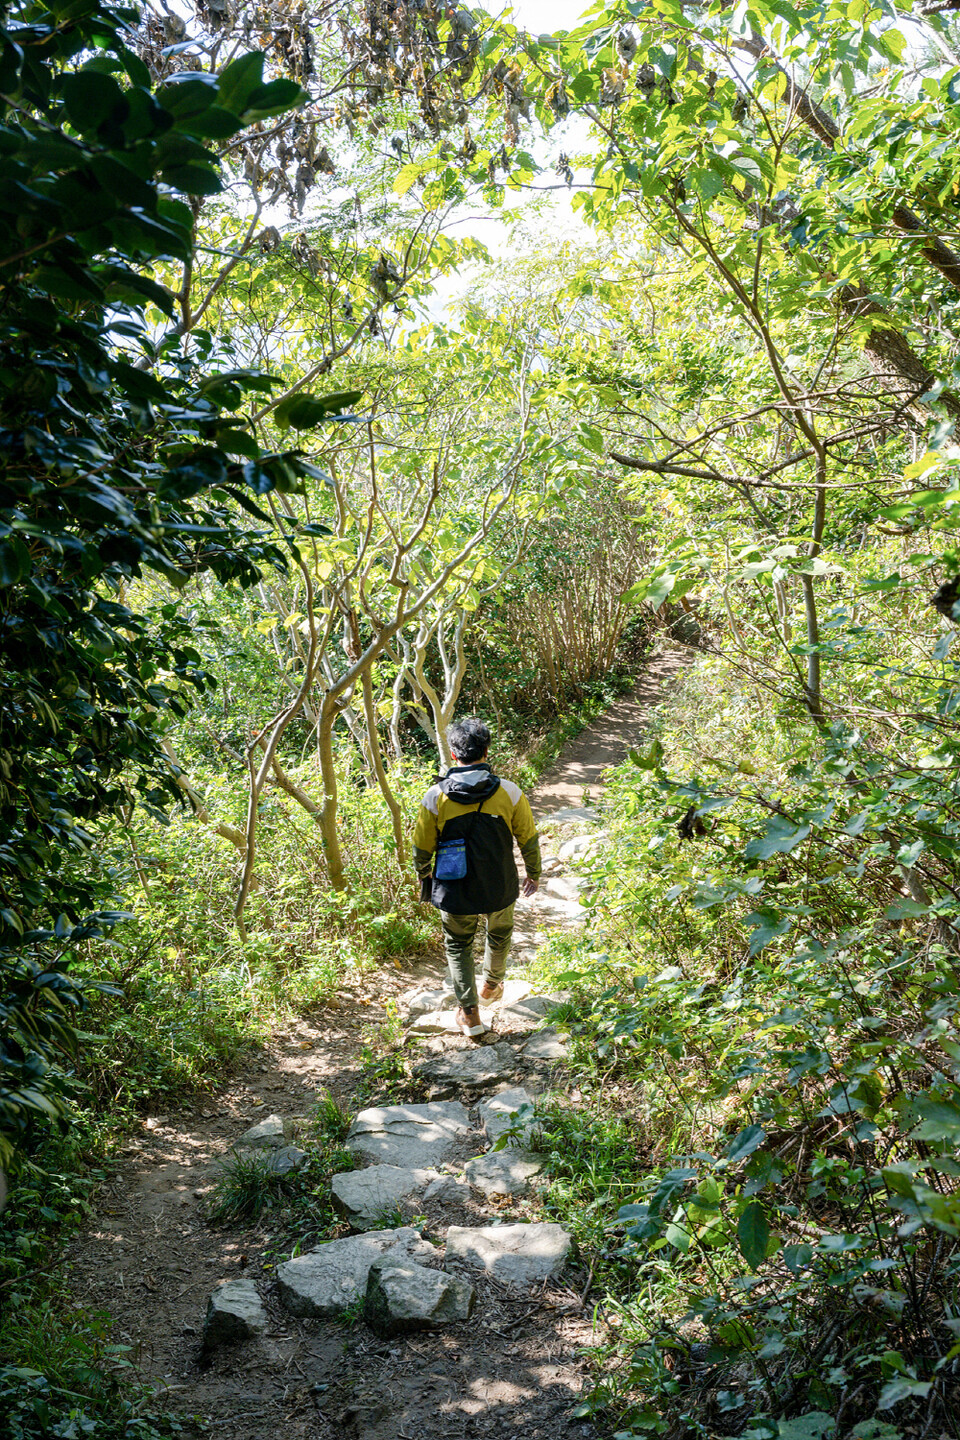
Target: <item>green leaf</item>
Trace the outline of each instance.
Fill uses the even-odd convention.
[[[217,85],[219,93],[218,103],[226,109],[242,115],[256,91],[265,88],[263,82],[263,70],[265,58],[262,52],[253,51],[241,56],[229,64],[219,75]]]
[[[738,1223],[737,1233],[739,1249],[745,1260],[752,1270],[756,1271],[765,1257],[770,1236],[770,1229],[763,1209],[759,1202],[753,1200],[744,1210]]]
[[[174,80],[161,87],[157,93],[157,101],[175,120],[177,128],[181,128],[181,122],[186,122],[208,110],[217,99],[217,90],[213,75],[204,77],[191,73],[184,78]]]
[[[309,94],[292,80],[282,78],[257,87],[248,98],[241,112],[243,120],[248,123],[261,119],[281,114],[309,100]]]
[[[744,1160],[762,1145],[766,1138],[766,1134],[762,1126],[754,1124],[741,1131],[727,1149],[725,1156],[726,1161],[730,1164],[737,1164]]]
[[[885,908],[884,916],[888,919],[893,920],[922,917],[930,914],[930,906],[924,905],[910,899],[905,898]]]
[[[243,128],[243,121],[231,111],[219,105],[209,105],[201,113],[179,121],[176,129],[201,138],[218,139],[229,138]]]
[[[884,1385],[877,1402],[877,1409],[883,1409],[890,1408],[907,1398],[928,1396],[932,1388],[932,1382],[922,1381],[905,1377],[898,1377]]]
[[[10,536],[0,541],[0,587],[8,587],[15,584],[30,572],[31,566],[30,554],[23,542],[17,536]]]
[[[163,179],[174,188],[186,194],[201,195],[210,195],[219,193],[223,188],[222,180],[217,170],[209,166],[194,163],[173,167],[164,171]]]
[[[810,832],[810,824],[796,825],[785,817],[774,815],[768,820],[765,836],[756,838],[747,843],[743,853],[747,859],[769,859],[778,854],[789,854],[806,839]]]
[[[822,1411],[815,1411],[796,1418],[778,1421],[778,1440],[819,1440],[835,1430],[836,1424],[834,1418]]]
[[[813,1258],[813,1247],[808,1243],[798,1243],[782,1247],[781,1253],[785,1264],[794,1276],[798,1276],[804,1268],[810,1265]]]
[[[914,1103],[913,1107],[922,1122],[912,1134],[912,1138],[927,1141],[956,1140],[960,1135],[960,1107],[931,1096],[920,1096]]]
[[[393,185],[394,193],[401,197],[407,194],[423,172],[423,166],[419,163],[407,163],[400,168],[395,177]]]
[[[71,122],[82,135],[96,131],[101,124],[110,117],[124,99],[123,92],[116,80],[109,76],[87,70],[80,70],[64,78],[63,91],[67,114]]]
[[[364,391],[346,391],[333,393],[320,397],[314,397],[299,392],[281,401],[273,412],[274,419],[280,428],[308,429],[335,415],[339,415],[362,398]]]

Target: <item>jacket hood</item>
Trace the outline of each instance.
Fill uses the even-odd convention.
[[[455,803],[466,805],[478,805],[496,792],[500,785],[500,781],[486,763],[475,763],[467,765],[452,767],[439,782],[440,788],[447,797]]]

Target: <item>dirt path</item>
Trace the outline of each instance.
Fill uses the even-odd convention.
[[[602,715],[564,747],[553,766],[540,780],[531,798],[536,817],[544,817],[564,807],[576,807],[597,799],[602,788],[603,771],[625,760],[629,747],[635,746],[643,732],[650,706],[657,703],[665,686],[675,679],[689,659],[686,651],[666,651],[651,657],[633,690],[606,710]]]
[[[385,972],[343,991],[340,998],[274,1036],[253,1067],[232,1081],[203,1109],[150,1117],[101,1197],[100,1218],[68,1252],[68,1279],[79,1303],[112,1314],[116,1340],[131,1347],[132,1357],[174,1410],[206,1420],[224,1440],[253,1440],[280,1435],[289,1440],[456,1440],[477,1435],[531,1440],[584,1440],[597,1432],[570,1414],[589,1379],[584,1351],[597,1342],[576,1263],[560,1277],[519,1294],[486,1277],[477,1281],[478,1306],[469,1322],[389,1340],[378,1339],[362,1322],[293,1318],[278,1302],[273,1247],[288,1253],[289,1243],[267,1223],[245,1230],[212,1228],[202,1218],[201,1203],[222,1172],[222,1159],[243,1130],[272,1113],[304,1123],[321,1095],[328,1092],[353,1113],[363,1027],[387,1019],[386,1003],[442,980],[435,964],[399,972]],[[533,796],[540,818],[597,793],[601,771],[637,740],[646,711],[683,664],[683,656],[670,653],[654,658],[636,689],[569,745]],[[265,1336],[203,1356],[200,1343],[208,1297],[222,1281],[253,1278],[271,1318]],[[546,931],[576,924],[575,891],[554,857],[547,885],[519,919],[513,965],[514,993],[522,993],[522,967]],[[421,1204],[426,1236],[439,1245],[451,1223],[469,1226],[531,1218],[526,1198],[484,1199],[461,1183],[454,1199]],[[564,1081],[550,1061],[524,1059],[527,1034],[502,1013],[495,1036],[516,1058],[517,1074],[533,1095]],[[470,1050],[460,1038],[442,1034],[419,1043],[426,1055]],[[461,1089],[459,1098],[472,1107],[483,1094]],[[476,1134],[459,1161],[487,1143]],[[443,1168],[462,1175],[462,1163]]]

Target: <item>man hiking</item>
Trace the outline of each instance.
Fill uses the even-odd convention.
[[[430,899],[440,909],[449,973],[458,1004],[455,1022],[462,1033],[474,1039],[486,1031],[479,1012],[479,1001],[489,1004],[500,1000],[520,886],[513,850],[515,836],[527,870],[522,892],[529,897],[537,891],[542,867],[539,840],[528,800],[515,783],[496,777],[486,760],[491,732],[477,717],[455,723],[447,732],[454,766],[424,795],[414,834],[415,865],[422,882],[430,881]],[[473,954],[474,941],[481,914],[487,919],[482,985],[478,997]]]

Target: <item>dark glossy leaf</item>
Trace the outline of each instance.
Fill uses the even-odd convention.
[[[347,391],[334,393],[320,397],[313,397],[299,392],[280,402],[273,411],[273,419],[282,428],[306,429],[310,428],[339,413],[362,398],[363,391]]]
[[[770,1230],[763,1208],[759,1202],[753,1200],[745,1208],[738,1223],[737,1236],[740,1251],[749,1267],[755,1272],[765,1257],[770,1236]]]
[[[216,169],[210,166],[193,163],[164,169],[163,178],[168,184],[186,194],[201,195],[210,195],[219,193],[223,187],[222,179]]]
[[[726,1160],[732,1164],[740,1163],[761,1146],[766,1138],[766,1133],[762,1126],[754,1124],[741,1131],[726,1150]]]
[[[67,115],[71,122],[82,135],[95,132],[114,112],[123,102],[124,96],[119,84],[110,76],[90,70],[82,70],[64,78],[63,91]]]
[[[264,89],[262,76],[265,56],[260,52],[254,51],[240,57],[230,63],[220,74],[217,81],[219,94],[218,104],[238,114],[243,114],[253,94],[259,89]]]
[[[279,114],[308,101],[310,97],[299,85],[289,79],[279,79],[265,85],[258,86],[248,97],[242,111],[243,121],[247,123]]]

